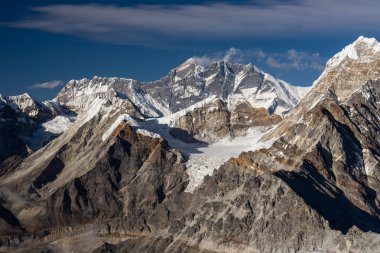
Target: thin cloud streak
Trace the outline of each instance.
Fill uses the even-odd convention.
[[[199,64],[203,66],[208,66],[217,61],[221,60],[225,60],[230,62],[247,64],[248,63],[264,64],[273,69],[286,70],[293,70],[300,71],[305,70],[322,71],[326,62],[326,58],[321,57],[319,53],[313,53],[301,51],[297,51],[296,49],[291,49],[284,53],[276,52],[265,52],[262,50],[243,50],[235,48],[231,48],[224,53],[219,52],[210,55],[194,56],[193,59]]]
[[[53,89],[63,85],[64,83],[63,81],[57,80],[52,80],[54,81],[49,81],[47,82],[34,84],[29,86],[29,89]]]
[[[324,68],[325,59],[320,56],[319,53],[311,53],[300,51],[294,49],[290,49],[284,54],[275,54],[267,58],[265,62],[267,65],[273,68],[287,70],[306,70],[308,69],[320,71]]]
[[[376,0],[365,0],[361,1],[351,0],[305,0],[286,4],[276,1],[272,4],[262,6],[255,4],[236,5],[232,4],[184,5],[163,6],[159,5],[141,5],[129,7],[123,7],[111,5],[52,5],[33,8],[35,15],[7,24],[12,27],[34,29],[50,32],[73,35],[110,43],[133,44],[149,44],[171,42],[169,43],[191,40],[212,40],[228,38],[240,39],[249,38],[271,39],[282,38],[297,38],[310,35],[339,36],[356,33],[364,34],[378,31],[376,25],[380,22],[380,16],[377,12],[380,8],[380,2]]]

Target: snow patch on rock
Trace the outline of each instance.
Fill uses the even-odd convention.
[[[42,125],[46,132],[49,132],[55,134],[60,134],[69,129],[75,120],[75,118],[73,117],[61,116],[57,116],[51,120],[44,123]]]
[[[177,112],[165,117],[158,118],[156,119],[158,124],[165,124],[169,126],[171,126],[173,122],[174,122],[187,113],[192,111],[197,108],[201,108],[217,99],[217,96],[214,95],[199,102],[194,104],[191,106],[187,108]]]
[[[104,133],[102,136],[102,141],[104,141],[108,139],[119,125],[123,122],[127,123],[128,124],[137,131],[135,132],[137,133],[146,136],[154,138],[158,138],[162,137],[158,134],[148,131],[150,130],[143,129],[139,123],[129,115],[127,114],[122,114],[124,115],[120,115]]]

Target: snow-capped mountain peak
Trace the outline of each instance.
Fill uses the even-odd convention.
[[[111,101],[118,99],[125,100],[132,103],[139,108],[140,112],[144,115],[152,117],[156,117],[162,115],[162,113],[155,104],[157,104],[140,86],[140,84],[135,80],[123,78],[113,78],[95,77],[91,80],[87,79],[78,80],[71,80],[59,93],[56,98],[57,102],[64,104],[71,109],[75,111],[79,111],[89,106],[95,98],[99,98]]]
[[[190,78],[188,77],[193,76],[197,77],[199,73],[203,72],[204,71],[204,67],[197,63],[197,62],[194,58],[190,58],[187,60],[179,66],[171,71],[171,72],[173,76],[173,80],[176,82],[181,80],[184,78]]]
[[[251,64],[246,65],[233,63],[223,60],[217,61],[206,67],[199,64],[195,58],[190,58],[176,68],[172,69],[168,74],[157,81],[144,83],[135,80],[123,78],[112,78],[96,77],[92,79],[70,80],[54,99],[59,103],[63,104],[72,110],[78,112],[84,109],[96,98],[100,98],[111,101],[116,99],[129,100],[144,116],[151,117],[167,116],[171,114],[184,109],[211,96],[215,96],[231,103],[232,107],[244,101],[254,108],[264,108],[271,114],[278,114],[283,115],[295,106],[308,88],[293,86],[270,75],[265,73]]]
[[[215,96],[221,98],[234,104],[237,102],[245,101],[255,108],[263,107],[271,113],[284,114],[296,105],[304,93],[305,88],[290,85],[267,74],[260,70],[252,64],[247,65],[235,63],[231,63],[225,60],[216,61],[207,66],[201,66],[194,58],[190,58],[178,67],[170,71],[168,75],[155,82],[143,84],[143,88],[157,101],[158,101],[172,113],[182,110],[190,106],[211,96]]]
[[[330,70],[338,66],[342,63],[347,59],[353,60],[366,63],[373,61],[377,57],[380,52],[380,43],[374,38],[368,38],[361,36],[351,44],[347,46],[328,61],[326,67],[327,70]]]

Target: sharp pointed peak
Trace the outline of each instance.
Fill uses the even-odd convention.
[[[377,43],[379,42],[375,39],[377,38],[371,37],[373,38],[366,37],[362,35],[360,36],[355,40],[353,44],[355,45],[356,44],[361,43],[372,44]]]
[[[380,43],[374,38],[368,38],[363,36],[359,36],[354,42],[350,44],[343,48],[340,52],[335,55],[328,61],[326,67],[328,71],[340,65],[346,58],[353,60],[363,62],[371,62],[376,54],[380,52]]]
[[[13,96],[8,96],[12,99],[23,98],[32,99],[32,98],[28,93],[24,93],[19,95]]]
[[[192,58],[189,58],[181,64],[180,63],[179,67],[183,66],[196,65],[200,65],[194,57],[190,57]]]
[[[196,59],[193,57],[191,57],[184,62],[186,63],[196,63]]]

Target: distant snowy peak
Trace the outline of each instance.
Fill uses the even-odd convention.
[[[88,106],[97,98],[102,98],[109,99],[114,96],[116,96],[116,92],[112,89],[112,85],[115,79],[111,78],[101,78],[95,77],[91,80],[87,79],[87,78],[79,80],[73,80],[69,81],[65,87],[60,91],[55,99],[57,101],[76,111],[79,111],[84,108]]]
[[[14,109],[19,110],[27,114],[28,116],[33,117],[37,116],[38,113],[41,106],[37,101],[33,100],[29,94],[25,93],[24,94],[16,96],[12,96],[8,97],[8,102]]]
[[[265,108],[268,112],[283,115],[294,107],[305,93],[306,88],[293,86],[270,75],[263,72],[251,64],[246,65],[231,63],[223,60],[215,62],[206,67],[198,63],[194,58],[190,58],[179,66],[171,70],[168,74],[157,81],[144,83],[135,80],[122,78],[108,78],[96,77],[92,79],[72,80],[65,86],[57,96],[55,100],[60,103],[77,112],[84,111],[95,98],[99,98],[112,101],[116,99],[130,101],[144,117],[157,117],[166,116],[187,108],[209,97],[214,96],[233,103],[243,100],[255,108]]]
[[[189,72],[191,71],[196,73],[199,72],[204,71],[205,68],[200,64],[193,58],[190,58],[187,60],[178,67],[174,69],[176,72],[177,73]]]
[[[58,114],[64,114],[64,108],[62,108],[58,105],[53,104],[53,102],[49,101],[44,102],[40,102],[34,99],[28,94],[24,92],[24,94],[16,96],[11,96],[7,97],[5,96],[1,96],[1,103],[3,106],[8,105],[15,113],[20,114],[20,117],[29,117],[38,123],[43,122],[53,117]]]
[[[231,107],[244,100],[249,103],[252,107],[257,108],[263,107],[271,113],[284,114],[293,108],[303,96],[309,88],[293,86],[266,73],[260,70],[252,64],[247,65],[235,63],[231,63],[224,60],[217,61],[204,67],[191,57],[178,67],[170,71],[168,75],[155,82],[143,84],[143,88],[172,113],[180,111],[211,96],[215,96],[231,103]]]
[[[55,99],[58,102],[65,105],[75,111],[80,111],[86,108],[97,98],[112,101],[116,99],[123,100],[133,103],[143,115],[150,117],[155,117],[162,116],[161,107],[156,105],[159,104],[147,94],[145,90],[141,88],[139,83],[135,80],[122,78],[111,78],[95,77],[92,79],[70,80],[67,84],[59,93]]]
[[[0,96],[0,163],[5,159],[11,156],[16,155],[26,156],[29,152],[37,150],[69,128],[76,116],[73,112],[53,101],[40,102],[33,99],[29,94],[25,93],[17,96]]]
[[[367,38],[360,36],[357,40],[347,46],[341,51],[332,57],[327,63],[325,69],[318,79],[313,84],[311,92],[308,95],[307,101],[314,105],[316,104],[315,101],[319,100],[323,96],[332,91],[339,101],[343,102],[365,83],[369,80],[374,80],[380,77],[380,72],[379,68],[380,60],[380,43],[374,38]]]
[[[366,63],[370,62],[380,57],[380,43],[374,38],[368,38],[361,36],[351,44],[345,47],[342,51],[338,53],[327,62],[326,69],[330,70],[338,66],[346,60],[348,59]]]

